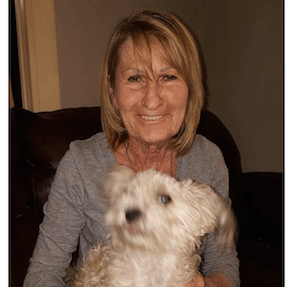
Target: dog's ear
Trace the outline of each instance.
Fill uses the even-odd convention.
[[[104,191],[102,195],[101,196],[104,203],[109,206],[111,202],[113,204],[115,198],[127,188],[127,186],[128,182],[132,180],[135,176],[137,174],[131,169],[125,166],[116,164],[112,166],[110,170],[107,174],[104,180],[103,187]]]
[[[196,205],[198,205],[193,207],[198,209],[199,220],[201,223],[201,236],[205,234],[210,232],[217,231],[218,237],[218,243],[223,247],[231,246],[234,242],[234,238],[236,226],[236,221],[234,215],[232,211],[230,202],[228,199],[224,199],[215,192],[207,185],[203,184],[199,184],[189,179],[183,182],[182,182],[184,187],[189,190],[191,196]]]

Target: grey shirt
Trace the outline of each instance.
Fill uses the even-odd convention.
[[[100,240],[105,240],[109,232],[105,219],[106,210],[99,196],[102,190],[102,181],[109,168],[116,160],[112,152],[109,148],[104,133],[99,133],[86,140],[72,142],[69,149],[61,160],[52,185],[48,200],[44,207],[44,218],[41,225],[37,241],[23,287],[33,287],[64,286],[63,278],[70,263],[73,254],[79,243],[79,255],[78,264],[82,263],[83,258],[91,245],[96,243]],[[189,153],[178,158],[176,174],[176,178],[181,181],[185,179],[190,178],[200,183],[204,183],[210,186],[219,194],[224,197],[228,197],[228,172],[220,149],[214,144],[201,135],[197,135]],[[207,238],[202,257],[201,273],[206,276],[212,273],[221,273],[227,276],[232,286],[239,286],[239,263],[235,249],[220,252],[217,248],[214,237],[211,233]]]

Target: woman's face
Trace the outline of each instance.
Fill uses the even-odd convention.
[[[119,110],[123,123],[128,132],[129,136],[134,138],[142,144],[163,144],[173,136],[178,133],[184,119],[187,105],[188,93],[188,87],[176,69],[170,66],[164,59],[163,54],[159,45],[153,45],[151,56],[152,72],[147,69],[135,55],[132,40],[128,39],[120,48],[119,53],[119,62],[115,74],[115,83],[114,88],[110,87],[110,92],[114,106]]]

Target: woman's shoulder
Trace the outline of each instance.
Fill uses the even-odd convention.
[[[180,165],[178,169],[178,177],[181,181],[187,178],[191,178],[196,181],[200,183],[204,183],[210,186],[218,193],[225,197],[227,196],[228,192],[228,171],[221,151],[217,145],[205,137],[201,135],[196,135],[193,145],[190,151],[179,160]]]
[[[197,173],[202,174],[209,173],[224,166],[225,168],[223,154],[217,145],[205,137],[201,135],[197,134],[191,149],[182,159],[181,162],[192,170],[194,170],[193,173]]]
[[[101,132],[99,132],[88,138],[87,139],[79,140],[72,141],[69,146],[69,149],[73,152],[95,152],[99,153],[104,152],[106,152],[111,149],[109,149],[105,135]]]
[[[114,161],[114,156],[111,150],[108,145],[105,135],[100,132],[88,138],[83,140],[76,140],[71,142],[67,154],[69,153],[75,161],[82,161],[87,162],[87,161],[100,163],[99,162],[105,163],[109,164]]]
[[[222,166],[224,162],[224,159],[221,151],[216,144],[209,140],[205,137],[199,134],[197,134],[195,138],[192,146],[189,152],[178,159],[179,161],[179,178],[182,180],[189,177],[194,178],[194,180],[198,179],[198,174],[201,178],[206,175],[216,168],[216,166]],[[208,178],[205,178],[204,182]]]
[[[222,155],[222,153],[219,147],[214,143],[202,135],[198,134],[197,134],[195,138],[194,142],[190,151],[189,154],[195,155],[199,155],[203,156],[204,155],[209,156],[213,156],[214,157],[218,155]]]
[[[69,149],[61,160],[58,167],[60,171],[70,174],[73,172],[75,177],[79,173],[81,174],[81,178],[88,179],[92,181],[98,182],[100,178],[104,175],[109,167],[115,162],[115,158],[113,152],[109,149],[106,138],[103,133],[97,133],[89,138],[82,140],[76,140],[70,143]]]

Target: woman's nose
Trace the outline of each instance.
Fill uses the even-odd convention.
[[[148,81],[148,82],[145,88],[146,88],[144,93],[142,103],[146,108],[150,110],[154,110],[158,108],[163,102],[161,95],[162,97],[162,92],[161,88],[157,82],[155,81]]]

